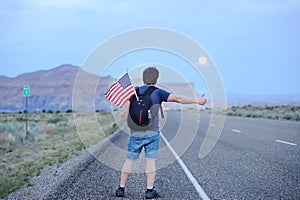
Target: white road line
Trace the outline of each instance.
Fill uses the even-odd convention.
[[[197,181],[189,170],[181,159],[175,151],[167,140],[161,132],[161,136],[164,141],[176,159],[180,165],[191,182],[201,198],[204,200],[209,200],[210,198],[208,196]]]
[[[241,131],[236,129],[232,129],[232,131],[237,133],[241,133]]]
[[[215,127],[217,125],[214,124],[210,124],[210,126]]]
[[[297,145],[297,144],[285,141],[279,140],[275,140],[276,142],[290,145],[294,146]]]

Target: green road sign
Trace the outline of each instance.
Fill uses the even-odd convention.
[[[23,89],[23,93],[24,97],[26,97],[30,96],[30,86],[24,86]]]

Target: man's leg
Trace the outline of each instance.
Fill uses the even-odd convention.
[[[155,177],[156,170],[155,161],[157,160],[151,159],[146,159],[146,167],[147,183],[147,189],[153,189]]]
[[[123,165],[121,175],[120,187],[125,187],[126,184],[129,176],[131,173],[134,166],[135,162],[134,160],[126,160],[124,164]]]
[[[155,164],[155,160],[153,159],[146,159],[146,165],[147,183],[147,192],[146,190],[145,195],[146,199],[160,198],[161,197],[157,191],[155,190],[154,189],[154,184],[156,169]]]

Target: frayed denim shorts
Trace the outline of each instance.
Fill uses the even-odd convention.
[[[126,159],[131,160],[135,160],[139,159],[139,156],[142,150],[142,148],[144,148],[145,154],[145,158],[147,159],[151,159],[156,160],[158,152],[159,146],[160,137],[159,132],[153,131],[137,131],[139,132],[135,132],[131,133],[128,144],[127,154]]]

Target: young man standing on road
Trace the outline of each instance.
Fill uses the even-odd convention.
[[[191,98],[183,96],[178,96],[174,94],[168,92],[162,89],[158,88],[151,93],[150,97],[153,107],[153,121],[151,125],[147,130],[143,131],[137,131],[131,130],[130,138],[128,144],[126,160],[122,168],[121,179],[119,187],[116,191],[116,196],[123,197],[125,192],[125,186],[129,176],[131,173],[134,166],[136,160],[138,160],[141,151],[144,146],[146,161],[147,190],[144,196],[148,199],[158,198],[161,196],[154,189],[154,183],[156,170],[155,163],[157,157],[159,146],[160,135],[159,134],[159,120],[158,113],[160,106],[162,102],[174,102],[184,104],[194,104],[205,105],[207,101],[204,97],[204,93],[198,98]],[[147,67],[143,72],[143,79],[144,85],[139,88],[139,93],[143,94],[147,89],[148,87],[156,85],[159,74],[159,71],[154,67]],[[127,118],[130,106],[130,101],[126,102],[124,112],[127,121]]]

